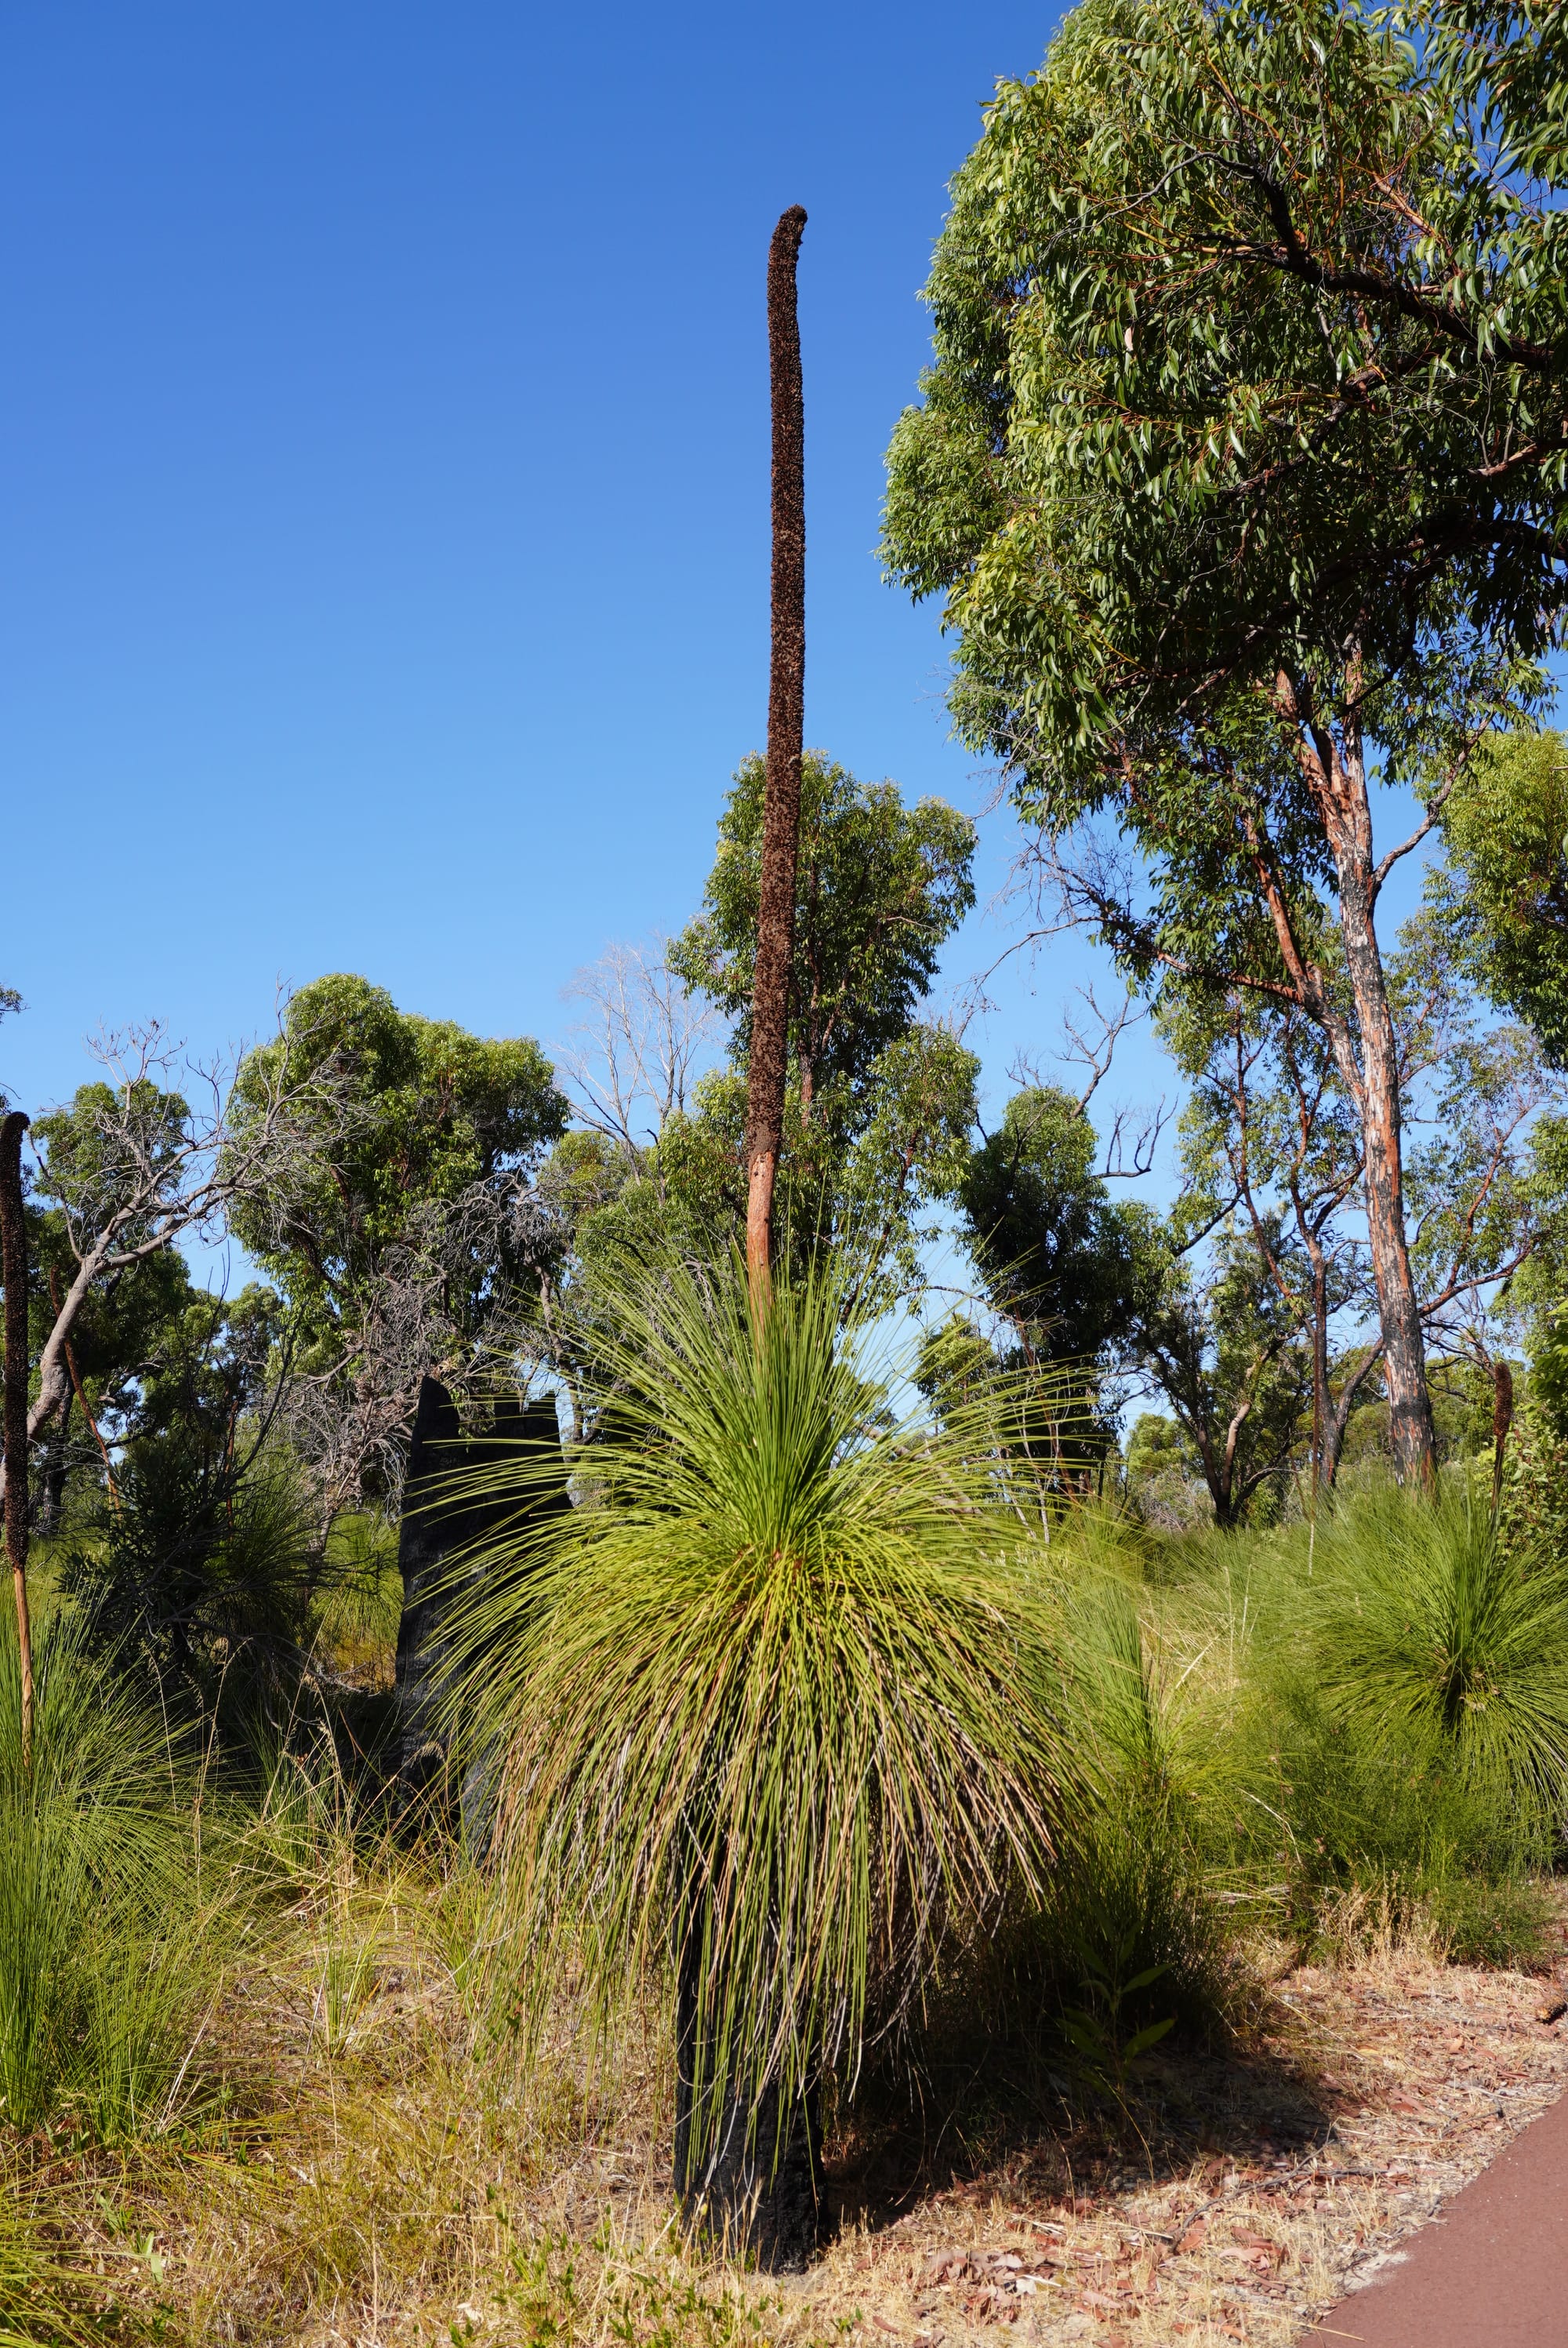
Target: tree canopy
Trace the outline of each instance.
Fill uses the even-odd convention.
[[[564,1132],[569,1110],[547,1057],[532,1038],[479,1039],[455,1024],[400,1012],[385,991],[353,974],[333,974],[300,990],[290,1001],[281,1036],[247,1056],[235,1077],[230,1120],[239,1147],[285,1063],[302,1083],[318,1079],[319,1115],[272,1186],[237,1204],[232,1228],[284,1296],[302,1370],[323,1382],[323,1404],[345,1441],[351,1395],[362,1423],[348,1450],[364,1459],[380,1444],[400,1441],[421,1374],[443,1365],[458,1372],[478,1367],[487,1337],[507,1344],[509,1314],[534,1303],[538,1251],[557,1243],[535,1209],[530,1183],[548,1145]]]
[[[981,141],[960,172],[930,280],[938,361],[893,441],[887,523],[889,563],[917,592],[944,592],[959,643],[965,725],[1013,756],[1031,737],[1092,775],[1130,705],[1167,723],[1225,684],[1340,660],[1353,639],[1369,675],[1424,678],[1433,647],[1450,637],[1533,655],[1548,646],[1563,601],[1568,448],[1562,387],[1568,350],[1562,186],[1568,174],[1568,88],[1552,67],[1553,9],[1430,5],[1378,15],[1324,0],[1207,6],[1201,0],[1088,0],[1067,17],[1039,75],[999,86]],[[1398,744],[1406,715],[1395,693],[1378,712],[1383,738]]]
[[[803,760],[794,948],[790,989],[789,1045],[802,1109],[808,1119],[819,1092],[837,1085],[862,1088],[881,1052],[906,1034],[932,984],[941,945],[973,906],[974,825],[947,803],[930,797],[907,808],[893,782],[863,783],[820,752],[808,752]],[[738,767],[720,820],[718,854],[707,884],[702,911],[670,948],[669,964],[689,986],[707,994],[735,1020],[733,1056],[743,1063],[750,1051],[750,1021],[762,852],[764,760],[753,755]]]
[[[968,1158],[979,1062],[951,1030],[919,1017],[943,945],[973,904],[973,823],[935,798],[907,806],[894,783],[864,784],[818,752],[804,758],[783,1167],[784,1210],[797,1252],[844,1236],[912,1280],[919,1204],[949,1196]],[[754,757],[742,762],[720,819],[718,850],[701,913],[669,950],[669,967],[733,1017],[730,1070],[709,1075],[695,1089],[692,1116],[669,1119],[659,1140],[660,1176],[673,1200],[713,1233],[736,1213],[760,864],[763,764]]]
[[[1430,1475],[1434,1438],[1403,1210],[1398,1036],[1384,980],[1376,908],[1389,869],[1429,828],[1480,735],[1537,702],[1563,600],[1565,339],[1557,186],[1568,166],[1563,92],[1550,73],[1544,12],[1436,8],[1388,17],[1315,0],[1268,10],[1191,0],[1088,0],[1065,20],[1038,76],[1000,87],[979,144],[960,172],[931,276],[938,359],[890,450],[886,547],[890,570],[918,593],[942,592],[956,641],[955,710],[965,738],[1004,757],[1054,884],[1140,978],[1171,972],[1292,1002],[1322,1025],[1363,1128],[1366,1200],[1398,1460],[1404,1474]],[[1377,854],[1368,784],[1415,783],[1430,808],[1412,839]],[[1104,810],[1149,866],[1146,880],[1080,829]]]
[[[1568,743],[1559,732],[1515,732],[1489,744],[1459,778],[1443,811],[1448,865],[1432,879],[1431,894],[1474,975],[1491,999],[1531,1023],[1555,1065],[1568,1065]]]

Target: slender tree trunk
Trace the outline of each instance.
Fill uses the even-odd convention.
[[[1337,876],[1342,940],[1358,1025],[1356,1038],[1326,1001],[1317,1004],[1343,1080],[1358,1108],[1364,1144],[1364,1186],[1370,1251],[1379,1309],[1393,1457],[1400,1481],[1430,1485],[1435,1475],[1435,1437],[1424,1364],[1424,1347],[1419,1300],[1409,1256],[1403,1207],[1399,1048],[1388,996],[1376,924],[1377,880],[1363,743],[1356,704],[1361,678],[1354,657],[1347,671],[1348,709],[1337,739],[1313,717],[1309,697],[1296,680],[1281,678],[1276,699],[1296,726],[1304,774],[1324,822]]]
[[[1401,1481],[1430,1484],[1435,1473],[1435,1437],[1424,1363],[1424,1345],[1418,1294],[1409,1258],[1402,1198],[1402,1159],[1398,1050],[1373,919],[1369,869],[1341,870],[1341,919],[1360,1036],[1368,1238],[1384,1342],[1385,1381],[1390,1409],[1390,1435],[1396,1471]]]
[[[66,1351],[71,1331],[101,1270],[108,1246],[97,1246],[82,1260],[40,1354],[37,1395],[26,1415],[26,1430],[28,1442],[36,1439],[63,1409],[71,1390]],[[0,1499],[5,1498],[9,1483],[5,1457],[0,1457]]]
[[[765,1303],[771,1281],[774,1193],[782,1148],[794,920],[804,725],[804,409],[796,293],[796,261],[807,214],[796,205],[781,215],[770,245],[767,277],[772,408],[772,645],[764,813],[748,1088],[747,1268],[754,1303]]]
[[[87,1401],[72,1347],[68,1340],[64,1341],[63,1351],[71,1384],[71,1393],[67,1394],[61,1414],[61,1439],[63,1447],[72,1396],[77,1401],[102,1457],[110,1501],[118,1512],[119,1506],[119,1496],[109,1453],[97,1419]],[[49,1271],[49,1289],[52,1306],[57,1319],[62,1310],[57,1274],[52,1264]]]
[[[4,1434],[6,1473],[4,1509],[5,1541],[12,1570],[18,1632],[22,1709],[21,1732],[24,1766],[30,1766],[33,1736],[34,1681],[26,1581],[28,1523],[28,1294],[26,1235],[21,1178],[21,1140],[30,1120],[22,1112],[12,1112],[0,1126],[0,1271],[5,1287],[4,1377]]]
[[[1309,1242],[1313,1278],[1313,1341],[1312,1469],[1315,1511],[1317,1490],[1330,1481],[1326,1472],[1325,1435],[1330,1413],[1327,1360],[1327,1271],[1321,1243],[1315,1233]]]

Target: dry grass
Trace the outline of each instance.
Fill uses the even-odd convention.
[[[477,1922],[472,1892],[389,1853],[364,1865],[340,1849],[268,1936],[267,1956],[233,1982],[210,2049],[226,2081],[227,2114],[200,2137],[114,2158],[60,2133],[12,2147],[12,2187],[47,2211],[54,2242],[97,2314],[118,2309],[113,2338],[190,2348],[413,2348],[415,2343],[644,2343],[646,2348],[719,2348],[751,2341],[948,2348],[1008,2329],[1016,2339],[1133,2347],[1241,2340],[1276,2348],[1421,2221],[1561,2090],[1568,2065],[1561,2028],[1536,2020],[1550,1984],[1522,1975],[1458,1969],[1394,1916],[1339,1920],[1348,1964],[1275,1975],[1255,2028],[1223,2054],[1158,2050],[1127,2113],[1077,2107],[1069,2096],[957,2094],[923,2110],[886,2091],[842,2131],[831,2162],[836,2235],[808,2278],[770,2287],[687,2251],[670,2225],[668,2040],[650,2003],[614,2075],[585,2074],[564,2031],[523,2090],[497,2064],[477,2062],[462,1970]]]

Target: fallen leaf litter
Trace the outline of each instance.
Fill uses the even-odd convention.
[[[1210,2062],[1170,2056],[1155,2082],[1189,2113],[1205,2108],[1204,2149],[1177,2164],[1151,2132],[1141,2177],[1123,2172],[1095,2195],[1051,2176],[1049,2157],[1014,2155],[991,2173],[949,2185],[886,2227],[866,2226],[843,2238],[786,2301],[786,2330],[796,2337],[899,2337],[912,2348],[948,2348],[1009,2326],[1013,2340],[1110,2348],[1197,2348],[1228,2340],[1286,2348],[1315,2315],[1400,2256],[1402,2244],[1568,2085],[1568,2001],[1541,1979],[1397,1957],[1354,1969],[1298,1968],[1276,1986],[1274,2022],[1251,2054]]]

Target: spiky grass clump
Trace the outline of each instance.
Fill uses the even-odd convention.
[[[25,2132],[68,2110],[102,2143],[123,2143],[168,2123],[196,2095],[196,2046],[222,1974],[233,1913],[231,1886],[204,1857],[201,1810],[172,1757],[159,1714],[84,1651],[69,1622],[57,1613],[42,1623],[36,1649],[37,1694],[31,1766],[21,1758],[19,1673],[14,1630],[0,1632],[0,2118]]]
[[[1374,1497],[1337,1523],[1321,1551],[1323,1570],[1315,1619],[1317,1676],[1329,1712],[1367,1746],[1401,1759],[1441,1760],[1473,1793],[1540,1819],[1562,1813],[1568,1803],[1568,1580],[1556,1561],[1521,1560],[1504,1550],[1485,1514],[1459,1498],[1437,1502],[1391,1491]]]
[[[1065,1611],[1076,1742],[1091,1772],[1096,1798],[1072,1823],[1041,1919],[1042,1943],[1060,1987],[1100,2004],[1126,2003],[1125,2034],[1176,2019],[1204,2036],[1225,2028],[1242,1987],[1221,1910],[1212,1898],[1199,1822],[1219,1796],[1227,1774],[1226,1756],[1204,1736],[1202,1721],[1185,1712],[1145,1620],[1143,1595],[1126,1578],[1089,1573],[1069,1591]]]
[[[1204,1586],[1190,1586],[1176,1607],[1196,1705],[1224,1766],[1201,1804],[1210,1864],[1306,1951],[1342,1954],[1365,1921],[1370,1945],[1389,1934],[1471,1962],[1532,1962],[1540,1956],[1546,1910],[1532,1876],[1553,1861],[1568,1792],[1561,1764],[1568,1717],[1568,1618],[1560,1570],[1546,1560],[1532,1569],[1500,1551],[1484,1512],[1468,1512],[1461,1495],[1439,1500],[1384,1488],[1344,1497],[1309,1540],[1306,1527],[1237,1544]]]
[[[604,1437],[581,1460],[582,1505],[500,1548],[466,1623],[459,1718],[498,1759],[497,1848],[508,1910],[505,1953],[528,2014],[541,2021],[568,1969],[579,1966],[604,2027],[670,1952],[682,1918],[702,1919],[696,2028],[732,2094],[794,2096],[820,2065],[855,2065],[869,2016],[887,2024],[917,2002],[946,1935],[1046,1886],[1065,1770],[1058,1672],[1049,1605],[1018,1562],[1016,1523],[998,1509],[989,1425],[960,1410],[939,1429],[891,1423],[888,1377],[867,1375],[868,1336],[832,1271],[781,1278],[764,1320],[753,1320],[741,1266],[607,1281]]]

